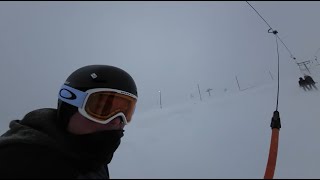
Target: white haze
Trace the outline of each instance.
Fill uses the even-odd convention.
[[[79,1],[43,2],[31,1],[2,1],[0,5],[0,134],[4,133],[8,128],[11,120],[23,118],[26,113],[39,108],[56,108],[58,91],[69,74],[80,67],[91,64],[106,64],[119,67],[130,73],[137,83],[139,99],[133,121],[126,129],[125,136],[110,165],[111,178],[262,178],[265,169],[271,132],[269,125],[276,103],[277,52],[275,38],[273,34],[267,32],[269,28],[266,24],[245,1],[124,1]],[[283,127],[280,132],[279,154],[275,177],[280,178],[319,178],[319,146],[317,142],[319,92],[304,92],[296,86],[298,79],[305,71],[301,72],[285,47],[279,41],[280,65],[280,90],[279,109]],[[298,62],[312,60],[308,66],[313,67],[314,79],[319,80],[315,59],[319,52],[319,32],[320,2],[302,1],[249,1],[278,33]],[[161,90],[162,109],[160,109],[160,94]],[[212,89],[211,96],[205,91]],[[202,102],[199,96],[199,89],[202,96]]]
[[[276,97],[277,81],[271,81],[247,90],[233,93],[223,96],[206,96],[201,102],[199,98],[184,104],[156,109],[143,113],[136,112],[133,123],[127,126],[123,140],[110,165],[110,172],[111,178],[137,178],[164,179],[168,178],[185,179],[214,179],[218,178],[237,179],[260,179],[264,177],[268,156],[271,138],[270,122],[276,107]],[[319,154],[320,146],[318,142],[319,134],[320,100],[319,91],[314,90],[306,92],[299,88],[297,79],[280,78],[279,110],[282,127],[280,131],[277,163],[274,178],[279,179],[302,178],[300,179],[318,178],[320,174],[318,168],[320,164],[320,158]],[[312,70],[315,81],[319,81],[320,66],[314,66]]]

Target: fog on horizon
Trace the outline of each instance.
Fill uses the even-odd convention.
[[[0,80],[2,84],[1,93],[1,107],[2,129],[7,128],[9,120],[22,118],[26,113],[37,108],[50,107],[55,108],[57,103],[57,94],[58,90],[66,78],[71,72],[85,65],[94,64],[105,64],[117,66],[125,70],[131,74],[137,83],[139,98],[136,113],[140,113],[152,109],[159,108],[159,90],[162,96],[162,105],[166,107],[179,103],[192,102],[199,97],[198,84],[203,98],[208,97],[207,89],[212,88],[211,97],[217,97],[225,94],[239,91],[236,79],[240,82],[241,88],[247,88],[270,80],[270,73],[276,76],[277,70],[276,61],[277,55],[274,35],[267,33],[268,27],[255,12],[251,9],[245,1],[235,2],[202,2],[192,1],[170,2],[144,2],[140,1],[126,2],[31,2],[0,2]],[[313,59],[319,46],[317,37],[320,30],[318,23],[320,2],[261,2],[249,1],[275,29],[279,31],[279,35],[288,46],[299,62]],[[279,44],[281,77],[290,77],[297,79],[298,66],[292,61],[284,45]]]

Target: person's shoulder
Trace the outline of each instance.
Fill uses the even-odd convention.
[[[54,150],[44,146],[32,144],[17,143],[1,147],[0,150],[0,178],[5,177],[24,177],[67,177],[71,178],[76,176],[76,171],[73,166],[70,160],[69,160],[61,154]]]
[[[49,108],[40,108],[42,109],[37,109],[29,112],[23,117],[21,123],[24,124],[35,124],[35,122],[39,123],[43,123],[43,119],[55,119],[57,116],[57,109]]]
[[[51,108],[39,108],[41,109],[36,109],[29,112],[25,115],[25,117],[30,116],[34,116],[48,114],[48,115],[52,114],[56,114],[57,113],[57,109]]]
[[[52,161],[56,161],[63,160],[61,157],[60,153],[50,148],[43,145],[34,144],[22,143],[13,143],[15,144],[11,144],[5,145],[0,147],[0,162],[17,163],[20,161],[20,163],[25,163],[29,161],[29,163],[34,164],[37,162],[47,162],[48,160]],[[3,161],[7,159],[9,160],[7,161]],[[0,163],[0,167],[2,164],[4,163]]]

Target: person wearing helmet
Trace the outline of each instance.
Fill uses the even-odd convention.
[[[128,73],[121,69],[113,66],[105,65],[89,65],[78,69],[72,73],[66,80],[59,91],[57,109],[49,108],[38,109],[30,112],[25,115],[22,120],[14,120],[10,122],[8,131],[1,135],[0,140],[0,178],[66,178],[109,179],[108,165],[112,159],[114,153],[120,144],[120,140],[124,134],[124,126],[131,122],[138,96],[136,84],[133,79]]]
[[[318,90],[316,86],[315,87],[315,82],[312,77],[308,75],[304,75],[304,76],[306,83],[311,91],[312,88],[316,88],[314,89]]]
[[[301,77],[299,77],[299,86],[303,88],[305,90],[303,91],[310,90],[308,86],[307,85],[306,81]]]

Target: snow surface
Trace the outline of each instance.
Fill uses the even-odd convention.
[[[141,113],[136,111],[132,123],[125,128],[125,135],[119,148],[109,166],[110,178],[263,178],[267,162],[271,137],[270,121],[276,106],[276,99],[277,81],[275,80],[246,90],[218,97],[213,95],[205,98],[195,100],[183,104],[155,109]],[[319,131],[320,123],[320,92],[315,90],[307,92],[298,87],[298,77],[281,79],[280,84],[279,109],[282,126],[280,130],[278,156],[274,178],[320,178],[320,155]],[[314,67],[312,75],[316,82],[320,80],[319,74]]]

